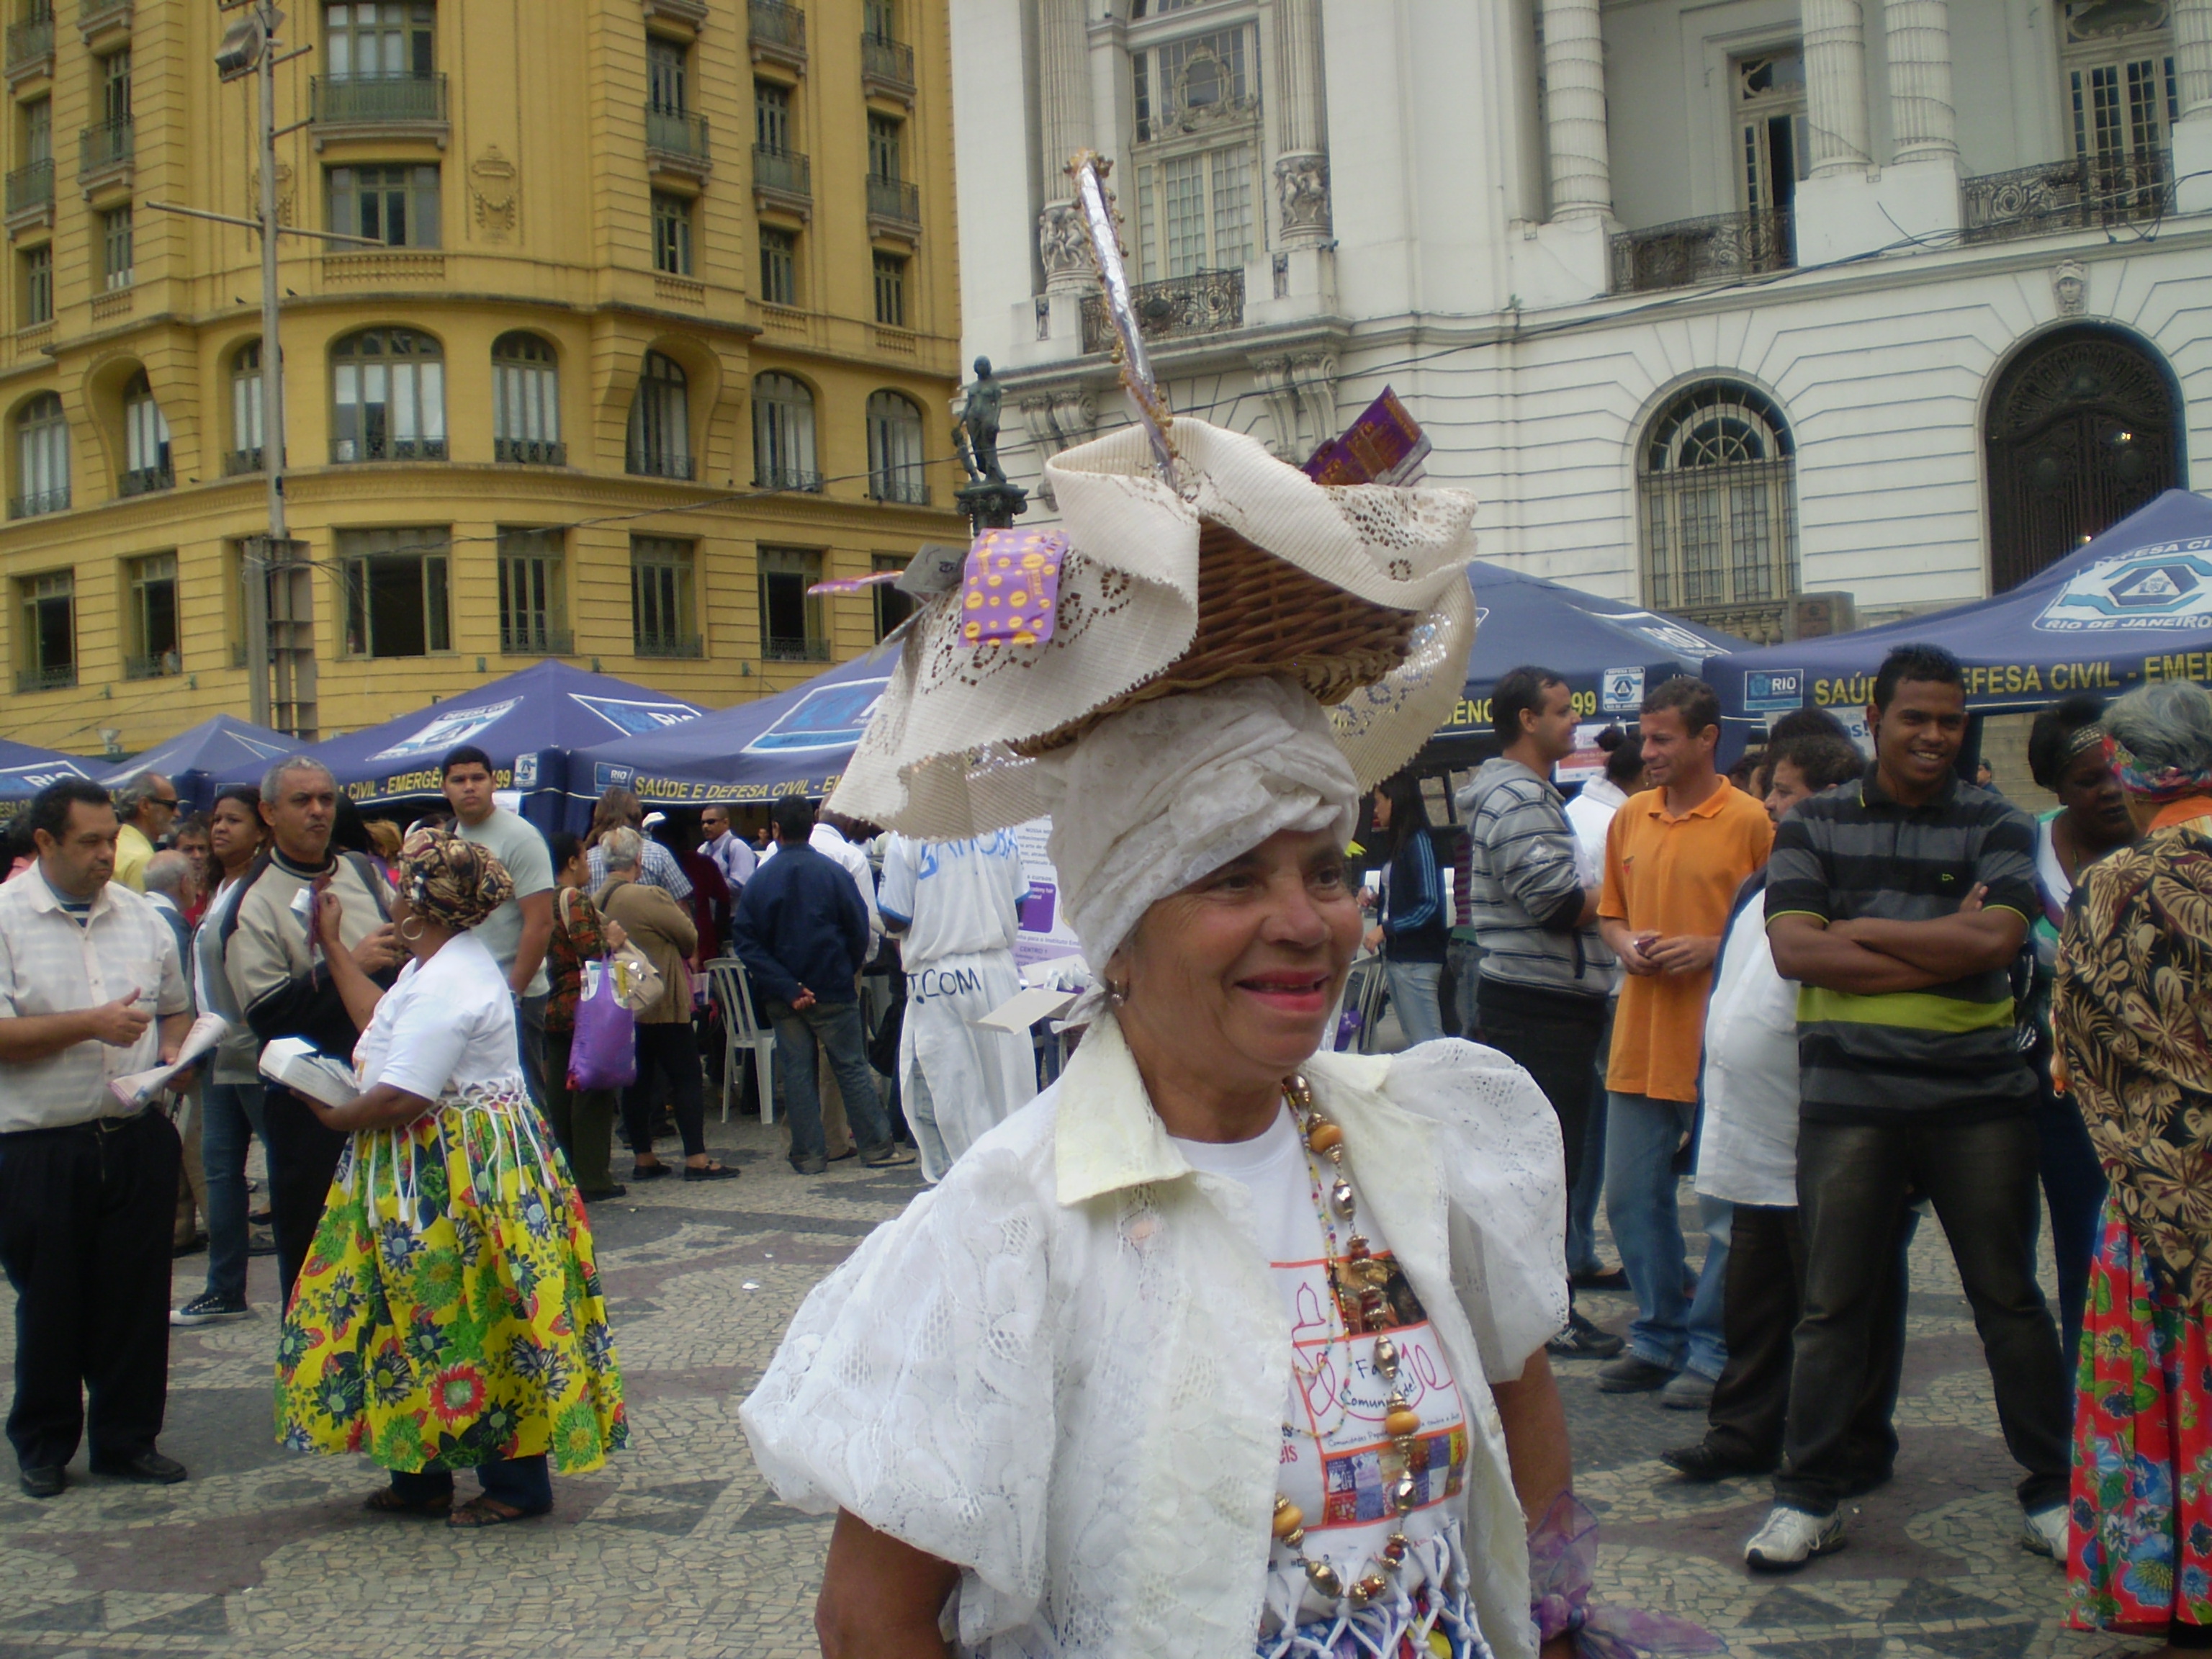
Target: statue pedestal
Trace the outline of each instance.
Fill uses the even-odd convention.
[[[1015,517],[1025,512],[1028,503],[1026,490],[1008,482],[985,482],[971,483],[955,492],[955,503],[958,509],[969,517],[972,532],[977,534],[988,528],[1011,528]]]

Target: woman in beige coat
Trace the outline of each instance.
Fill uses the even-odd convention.
[[[662,977],[663,994],[654,1004],[636,1012],[637,1077],[623,1094],[623,1118],[634,1154],[633,1181],[656,1179],[670,1171],[653,1152],[652,1126],[664,1086],[685,1150],[685,1180],[733,1179],[740,1171],[708,1158],[704,1145],[702,1073],[691,1020],[690,959],[698,946],[696,929],[688,911],[665,890],[638,881],[645,843],[638,831],[626,828],[611,830],[601,842],[608,878],[594,897],[602,914],[620,925]]]

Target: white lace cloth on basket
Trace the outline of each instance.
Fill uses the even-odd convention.
[[[1249,1659],[1260,1632],[1290,1353],[1289,1328],[1241,1182],[1192,1170],[1155,1115],[1111,1016],[1095,1023],[1059,1084],[972,1146],[941,1184],[876,1231],[804,1304],[742,1416],[757,1463],[785,1502],[813,1514],[845,1507],[885,1532],[963,1567],[956,1616],[963,1652],[988,1659],[1086,1659],[1140,1654]],[[1534,1081],[1495,1051],[1452,1040],[1387,1059],[1316,1054],[1304,1068],[1322,1107],[1344,1127],[1352,1181],[1388,1227],[1391,1244],[1460,1378],[1510,1379],[1565,1319],[1563,1153],[1556,1120]],[[1533,1656],[1525,1528],[1488,1391],[1470,1387],[1463,1532],[1470,1601],[1498,1659]]]

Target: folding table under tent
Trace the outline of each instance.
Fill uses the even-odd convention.
[[[696,719],[703,711],[695,704],[619,679],[547,661],[365,730],[305,746],[306,751],[331,769],[343,791],[364,810],[440,796],[441,758],[454,747],[472,744],[490,756],[498,787],[520,793],[524,815],[544,830],[560,828],[571,751],[605,742],[651,732]],[[259,768],[240,768],[222,781],[258,781]]]
[[[150,770],[169,778],[180,798],[192,810],[206,810],[223,781],[244,769],[264,768],[270,761],[302,748],[299,739],[233,715],[218,714],[124,762],[105,767],[96,779],[111,790]]]
[[[1723,705],[1723,755],[1733,757],[1775,716],[1806,704],[1832,708],[1846,719],[1863,713],[1881,659],[1895,646],[1925,641],[1957,654],[1966,672],[1967,708],[1975,714],[2033,711],[2073,692],[2091,691],[2110,699],[2152,679],[2185,679],[2212,685],[2212,499],[2176,489],[2170,490],[2018,586],[1987,599],[1854,632],[1735,652],[1706,659],[1703,672]]]

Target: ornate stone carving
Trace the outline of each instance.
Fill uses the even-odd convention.
[[[2064,259],[2052,268],[2051,284],[2058,313],[2063,316],[2080,316],[2084,313],[2086,300],[2086,269],[2079,260]]]
[[[1339,434],[1335,390],[1339,363],[1333,351],[1320,351],[1291,358],[1290,375],[1316,445]]]
[[[1049,286],[1062,287],[1089,283],[1093,264],[1085,233],[1075,204],[1068,201],[1049,204],[1040,215],[1038,234],[1040,256]]]
[[[295,223],[295,176],[293,167],[280,160],[276,167],[277,221],[280,225],[289,225]],[[257,212],[260,197],[260,176],[257,167],[251,173],[249,180],[251,212]]]
[[[1053,392],[1051,398],[1051,419],[1062,447],[1072,447],[1089,441],[1095,430],[1097,416],[1095,392],[1088,386],[1080,386]]]
[[[475,222],[488,240],[505,240],[516,228],[519,198],[518,168],[495,145],[488,145],[469,166],[470,188]]]
[[[1328,157],[1316,154],[1285,155],[1275,162],[1274,173],[1284,235],[1311,234],[1325,239],[1331,231],[1330,186]]]
[[[1300,448],[1297,419],[1297,402],[1287,358],[1280,356],[1252,359],[1251,366],[1273,424],[1276,437],[1271,447],[1278,458],[1293,463],[1304,458],[1297,453]]]

